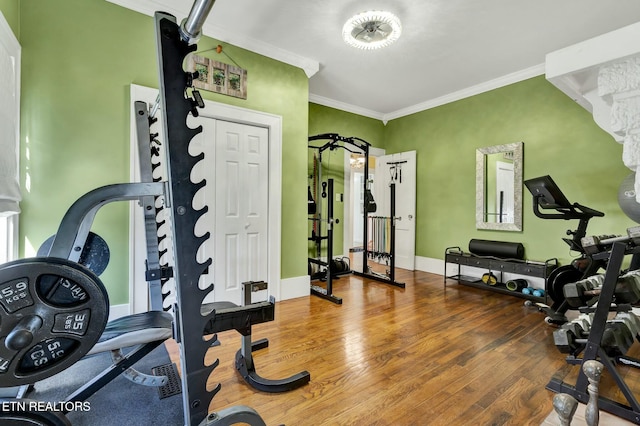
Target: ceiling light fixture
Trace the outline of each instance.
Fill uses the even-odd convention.
[[[346,43],[354,47],[366,50],[372,50],[385,47],[396,41],[400,37],[402,30],[400,20],[394,14],[384,11],[368,11],[356,15],[350,18],[344,25],[342,35]]]

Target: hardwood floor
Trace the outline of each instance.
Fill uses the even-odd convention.
[[[544,323],[542,314],[534,309],[525,307],[521,299],[462,286],[450,280],[445,291],[441,275],[398,270],[397,280],[406,282],[406,288],[402,289],[352,276],[334,281],[334,293],[344,299],[341,306],[313,296],[277,302],[275,321],[254,326],[252,339],[269,338],[269,348],[253,353],[258,374],[272,379],[285,377],[303,370],[311,372],[311,382],[300,389],[281,394],[269,394],[254,390],[245,383],[234,368],[234,356],[240,345],[240,335],[234,331],[218,334],[222,345],[210,350],[211,358],[220,358],[220,365],[210,377],[211,388],[219,382],[223,387],[213,400],[209,410],[214,411],[233,405],[247,405],[258,411],[268,425],[540,425],[552,409],[553,393],[544,388],[552,375],[567,376],[568,383],[577,373],[577,367],[568,366],[553,343],[553,328]],[[626,373],[631,389],[640,389],[640,371]],[[172,359],[179,363],[177,345],[171,341],[168,346]],[[610,385],[604,376],[600,394],[607,396]]]

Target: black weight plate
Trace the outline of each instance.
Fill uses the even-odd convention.
[[[565,300],[563,288],[566,284],[573,283],[581,279],[583,275],[583,273],[571,265],[566,265],[556,268],[549,276],[548,281],[549,295],[554,302],[559,304]]]
[[[0,398],[0,404],[3,408],[7,407],[9,410],[0,410],[0,424],[3,426],[71,426],[71,423],[65,415],[59,412],[51,411],[38,410],[39,406],[37,401],[29,399]]]
[[[16,386],[33,383],[51,376],[69,367],[85,355],[96,343],[104,330],[108,318],[109,304],[107,292],[97,275],[86,267],[65,259],[43,257],[13,261],[0,266],[0,387]]]
[[[97,275],[101,275],[108,265],[110,258],[110,250],[105,240],[97,234],[89,232],[84,246],[78,262],[91,270]],[[53,244],[55,238],[55,234],[43,242],[37,252],[37,256],[48,256],[50,250]]]

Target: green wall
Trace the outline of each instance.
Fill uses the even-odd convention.
[[[20,0],[19,16],[22,51],[22,97],[21,126],[23,149],[22,157],[23,211],[21,218],[21,256],[30,256],[47,237],[55,232],[66,209],[79,197],[88,191],[106,184],[129,181],[129,143],[130,83],[158,88],[158,81],[153,18],[126,9],[102,0]],[[230,45],[224,45],[225,52],[248,71],[248,99],[244,100],[202,92],[205,98],[279,115],[283,117],[283,217],[282,240],[282,278],[306,275],[306,242],[298,236],[306,234],[307,219],[302,200],[307,190],[303,177],[306,173],[308,112],[308,80],[302,70]],[[109,291],[112,305],[126,303],[128,299],[128,204],[112,203],[98,213],[93,230],[106,239],[111,249],[111,263],[102,278]],[[218,41],[204,37],[199,44],[199,51],[216,46]],[[0,0],[0,11],[11,10],[15,2]],[[225,57],[215,58],[226,62]]]
[[[368,142],[375,147],[381,147],[384,136],[384,124],[378,120],[339,110],[313,103],[309,103],[309,136],[327,133],[336,133],[346,137],[358,137]],[[323,152],[322,165],[322,178],[324,182],[329,178],[334,179],[334,194],[344,193],[344,150],[340,149],[332,152],[327,150]],[[343,253],[344,224],[344,202],[334,202],[334,217],[340,221],[334,228],[334,236],[333,253],[348,255],[348,253]],[[308,168],[312,171],[313,157],[318,151],[310,149],[308,153]],[[309,256],[315,257],[316,253],[314,244],[308,242]],[[313,142],[317,146],[321,146],[329,140]],[[311,235],[311,224],[308,224],[308,235]],[[326,200],[323,205],[325,210],[324,217],[326,217]],[[325,230],[322,235],[326,235]]]
[[[308,220],[304,209],[309,159],[306,136],[328,132],[360,137],[391,153],[416,149],[418,154],[416,255],[441,259],[446,246],[466,246],[470,238],[479,238],[523,242],[529,259],[540,260],[555,256],[565,263],[571,259],[568,249],[560,239],[573,222],[536,219],[531,210],[531,198],[524,194],[524,232],[479,231],[475,229],[475,148],[524,141],[524,179],[550,173],[571,200],[606,212],[606,218],[594,219],[588,231],[593,234],[620,233],[633,224],[618,208],[616,189],[629,172],[621,162],[622,147],[594,123],[591,115],[546,81],[542,76],[388,122],[386,127],[379,121],[308,102],[308,81],[302,70],[227,44],[224,51],[248,71],[248,100],[203,93],[209,99],[283,116],[283,179],[282,278],[306,275]],[[101,0],[0,0],[0,8],[22,44],[22,180],[24,196],[20,235],[22,255],[32,255],[43,240],[54,233],[66,209],[85,192],[105,184],[129,181],[129,84],[157,87],[157,79],[153,19]],[[114,305],[128,302],[128,205],[116,202],[100,210],[93,229],[106,239],[112,250],[111,264],[103,276]],[[336,192],[343,192],[342,160],[331,157],[327,173],[336,177]],[[214,47],[219,41],[202,38],[199,51]],[[336,251],[341,253],[342,227],[336,227]],[[342,216],[341,203],[335,209]]]
[[[0,0],[0,10],[8,23],[17,39],[20,40],[20,0]]]
[[[592,219],[587,234],[621,234],[634,223],[623,214],[618,205],[617,194],[620,183],[631,172],[621,163],[622,146],[596,125],[590,114],[540,76],[472,97],[391,121],[385,127],[384,144],[387,154],[416,149],[417,155],[416,256],[442,259],[446,246],[461,246],[465,251],[471,238],[523,242],[527,259],[540,260],[555,257],[568,264],[574,254],[561,239],[568,228],[577,228],[577,221],[541,220],[532,213],[532,198],[527,190],[523,190],[523,232],[484,231],[475,229],[475,148],[524,141],[524,179],[550,174],[570,200],[605,212],[606,217]]]

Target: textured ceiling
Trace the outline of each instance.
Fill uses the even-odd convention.
[[[266,54],[274,51],[279,59],[293,58],[291,63],[308,64],[307,74],[312,74],[315,65],[319,70],[311,76],[309,86],[312,100],[382,119],[393,118],[451,98],[479,92],[494,86],[544,73],[545,54],[624,26],[640,21],[640,1],[636,0],[364,0],[217,0],[205,26],[205,33],[233,44]],[[387,9],[400,17],[404,33],[396,43],[379,51],[361,51],[346,45],[341,38],[342,26],[349,17],[363,10]],[[186,16],[192,4],[192,0],[148,0],[174,11],[180,17]]]

